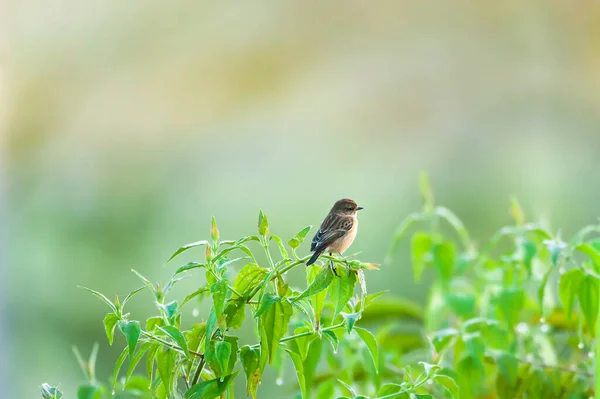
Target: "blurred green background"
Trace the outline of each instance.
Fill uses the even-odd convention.
[[[480,242],[508,219],[508,198],[517,195],[531,219],[546,219],[566,234],[598,217],[600,161],[600,4],[589,1],[566,1],[300,2],[203,2],[75,1],[43,2],[10,0],[4,7],[0,90],[2,99],[2,234],[0,379],[7,398],[37,398],[41,382],[57,383],[68,397],[74,397],[76,384],[84,380],[70,349],[75,343],[86,354],[95,340],[101,345],[97,374],[106,381],[120,347],[108,348],[101,321],[107,309],[76,285],[90,286],[112,297],[141,286],[131,267],[155,281],[164,280],[182,261],[164,268],[164,262],[179,245],[208,237],[210,216],[216,216],[223,237],[234,239],[254,232],[259,208],[268,214],[273,232],[287,238],[308,224],[318,225],[336,199],[350,196],[365,207],[352,251],[362,251],[361,259],[381,263],[398,222],[421,205],[417,190],[418,171],[428,170],[439,202],[455,210]],[[379,272],[368,272],[367,281],[371,291],[386,290],[422,302],[426,284],[414,285],[408,257],[401,254]],[[142,293],[132,301],[129,310],[142,319],[152,311],[150,294]],[[274,383],[264,382],[260,397],[281,397]]]

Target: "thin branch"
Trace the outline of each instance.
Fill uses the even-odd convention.
[[[281,338],[279,342],[281,343],[299,338],[316,334],[318,331],[308,331],[306,332],[300,333],[285,337]],[[339,324],[321,329],[320,331],[329,331],[337,329],[344,327],[344,323],[339,323]],[[260,342],[259,344],[255,344],[250,346],[250,348],[259,348],[260,346]]]
[[[169,342],[162,339],[147,332],[142,330],[141,334],[162,344],[173,349],[178,350],[182,352],[184,352],[182,348],[176,345],[169,343]],[[204,355],[198,352],[192,351],[193,350],[188,350],[189,353],[194,355],[195,356],[203,359]]]

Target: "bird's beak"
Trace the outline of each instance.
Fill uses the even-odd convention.
[[[359,206],[358,205],[357,210],[360,210],[365,209],[363,207]]]

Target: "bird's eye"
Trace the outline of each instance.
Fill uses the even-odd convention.
[[[353,211],[355,209],[352,207],[347,207],[348,212],[349,211]]]

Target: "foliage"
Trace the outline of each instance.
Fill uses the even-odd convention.
[[[299,257],[297,252],[311,229],[307,226],[286,243],[270,231],[267,215],[259,212],[258,233],[233,241],[221,241],[216,222],[212,221],[210,241],[198,241],[179,248],[168,261],[196,247],[204,248],[204,260],[179,266],[165,285],[153,284],[134,270],[145,286],[114,302],[99,292],[84,288],[107,304],[110,310],[103,320],[108,341],[112,346],[116,327],[124,338],[122,355],[118,358],[110,385],[96,381],[94,366],[97,346],[87,362],[75,351],[88,382],[78,389],[78,398],[125,398],[234,398],[234,379],[244,378],[248,397],[256,398],[266,369],[273,368],[282,382],[285,364],[292,364],[297,374],[288,384],[300,398],[467,398],[587,398],[600,390],[594,388],[594,351],[599,350],[596,339],[600,294],[600,225],[584,227],[567,242],[539,223],[526,223],[524,213],[515,199],[511,203],[512,224],[501,228],[479,249],[458,217],[445,207],[436,206],[428,179],[423,175],[419,186],[425,203],[421,211],[408,216],[399,226],[385,264],[392,265],[400,244],[409,244],[415,281],[433,277],[425,310],[404,299],[367,293],[365,271],[378,269],[375,264],[324,255],[319,263],[306,268],[306,289],[297,289],[287,283],[287,272],[305,263],[310,256]],[[126,303],[141,289],[151,290],[157,314],[142,323],[123,311]],[[204,272],[204,283],[180,301],[166,299],[177,282],[199,271]],[[210,299],[210,307],[201,324],[184,324],[185,304]],[[244,342],[233,333],[245,323],[252,323],[259,342]],[[42,388],[43,398],[60,398],[61,392],[45,383]],[[289,397],[289,388],[281,387],[281,397]],[[127,372],[120,370],[128,360]]]
[[[144,285],[121,300],[118,296],[112,301],[100,292],[82,287],[106,304],[110,310],[103,321],[108,343],[115,343],[115,329],[124,337],[123,350],[116,362],[112,380],[108,385],[97,382],[94,370],[97,345],[87,362],[75,351],[88,382],[79,389],[77,397],[98,399],[112,396],[119,398],[183,398],[188,399],[233,398],[235,378],[245,378],[247,395],[256,399],[266,368],[274,368],[281,380],[286,362],[293,364],[297,375],[288,382],[299,398],[362,397],[401,398],[415,392],[420,398],[435,386],[455,388],[454,379],[440,372],[438,365],[415,361],[410,368],[388,362],[374,334],[364,327],[362,318],[374,319],[368,311],[380,293],[368,295],[364,271],[377,270],[378,265],[324,254],[318,264],[304,267],[310,256],[299,257],[297,251],[309,233],[310,226],[301,230],[285,244],[281,238],[271,233],[267,217],[261,210],[258,221],[258,233],[235,241],[221,240],[216,221],[212,220],[210,238],[182,246],[168,259],[170,263],[183,252],[197,248],[204,248],[204,259],[179,266],[165,284],[154,284],[134,270]],[[125,312],[125,304],[142,289],[151,291],[157,314],[142,322]],[[176,283],[198,271],[203,272],[204,278],[193,277],[203,283],[180,302],[169,298]],[[184,324],[188,302],[211,300],[211,306],[202,323]],[[306,268],[306,289],[296,289],[287,282],[286,274],[295,267]],[[247,343],[233,333],[247,320],[254,325],[259,341]],[[49,392],[54,388],[44,385],[41,390]],[[141,368],[146,369],[144,374],[135,373]],[[235,269],[238,276],[229,278]],[[128,360],[127,371],[122,368]]]

